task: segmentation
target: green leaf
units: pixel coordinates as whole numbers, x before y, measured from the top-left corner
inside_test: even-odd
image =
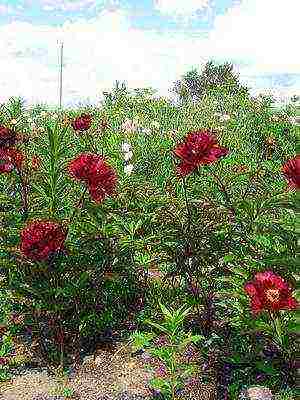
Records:
[[[227,254],[229,255],[225,255],[223,258],[223,261],[226,263],[233,261],[235,258],[235,256],[231,254]]]
[[[166,328],[163,326],[149,320],[146,320],[145,323],[154,327],[160,331],[161,331],[169,335],[170,333],[170,331]]]
[[[273,376],[275,375],[275,376],[280,374],[280,372],[274,368],[273,368],[269,362],[267,363],[259,361],[258,361],[256,362],[255,363],[256,367],[261,371],[262,371]]]

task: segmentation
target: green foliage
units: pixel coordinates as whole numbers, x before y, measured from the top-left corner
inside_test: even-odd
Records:
[[[185,381],[197,371],[196,363],[190,360],[185,360],[183,356],[185,352],[191,344],[195,344],[201,341],[203,337],[199,335],[192,335],[191,332],[186,333],[183,328],[184,321],[189,314],[191,310],[183,306],[176,310],[171,310],[160,303],[160,308],[164,318],[161,324],[150,320],[144,321],[160,334],[134,332],[131,336],[131,341],[135,350],[143,348],[147,349],[148,353],[158,361],[156,365],[159,366],[158,371],[158,376],[154,376],[150,381],[151,387],[159,391],[168,398],[176,400],[176,394],[178,390],[183,388]],[[161,345],[158,341],[162,338],[164,339]]]
[[[208,61],[200,73],[195,69],[190,70],[183,76],[181,80],[176,82],[173,90],[184,103],[189,100],[199,100],[207,94],[212,94],[218,96],[226,94],[243,95],[248,95],[248,90],[240,84],[238,75],[233,72],[233,64],[227,63],[216,65],[213,61]]]
[[[10,368],[8,360],[13,348],[12,336],[8,335],[3,335],[1,339],[0,348],[0,381],[5,381],[11,378],[10,369]]]

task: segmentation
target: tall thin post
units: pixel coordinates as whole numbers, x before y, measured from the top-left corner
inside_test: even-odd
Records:
[[[62,104],[62,80],[63,62],[63,42],[61,42],[60,55],[60,78],[59,95],[59,107],[61,110]]]

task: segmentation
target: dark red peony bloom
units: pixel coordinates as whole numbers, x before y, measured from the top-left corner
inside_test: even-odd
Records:
[[[217,144],[217,140],[215,136],[213,131],[205,130],[201,131],[191,132],[185,137],[185,142],[177,146],[173,153],[182,160],[177,168],[177,172],[182,176],[186,176],[191,173],[201,165],[209,164],[216,161],[220,157],[228,154],[229,150],[223,147],[221,147]]]
[[[94,163],[97,162],[98,156],[91,153],[83,153],[79,155],[75,158],[75,159],[71,161],[68,167],[69,174],[74,178],[78,180],[81,180],[87,182],[88,184],[93,177],[91,173],[91,170]]]
[[[76,118],[72,123],[72,126],[74,130],[79,131],[84,131],[88,130],[91,126],[92,122],[92,118],[91,116],[86,114],[82,114],[81,116]]]
[[[58,251],[64,249],[64,242],[66,238],[67,233],[60,224],[50,221],[46,221],[38,220],[30,223],[22,230],[21,235],[21,252],[27,257],[33,260],[39,261],[48,260],[50,256],[54,254]]]
[[[0,173],[8,173],[12,171],[15,167],[19,169],[21,169],[25,158],[23,153],[13,148],[8,148],[6,149],[0,149]]]
[[[4,366],[4,365],[8,364],[8,359],[5,357],[0,357],[0,366]]]
[[[68,169],[71,176],[88,184],[89,192],[93,200],[97,203],[101,203],[106,196],[112,195],[116,187],[117,177],[115,171],[105,162],[104,158],[100,155],[88,153],[83,153],[70,162]]]
[[[13,146],[17,140],[16,133],[10,129],[3,126],[0,126],[0,149],[2,149]]]
[[[283,175],[287,178],[289,185],[290,188],[294,188],[299,189],[300,187],[300,155],[296,155],[296,157],[288,161],[283,165],[282,169]]]
[[[282,309],[296,309],[298,306],[296,299],[292,297],[292,288],[283,279],[283,278],[271,271],[264,271],[266,272],[257,273],[254,280],[245,284],[245,290],[251,299],[251,307],[254,314],[257,314],[264,310],[273,311],[278,311]]]
[[[103,131],[104,130],[108,128],[108,123],[107,119],[104,118],[100,120],[100,127]]]

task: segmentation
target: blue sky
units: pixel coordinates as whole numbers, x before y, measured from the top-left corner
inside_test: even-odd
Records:
[[[244,82],[257,92],[268,88],[282,95],[300,94],[300,56],[297,50],[298,20],[300,13],[300,0],[286,0],[282,2],[271,0],[59,0],[0,0],[0,49],[2,56],[0,67],[0,101],[12,95],[21,95],[31,101],[57,102],[58,82],[58,41],[63,40],[65,45],[64,102],[68,104],[88,98],[92,101],[100,96],[103,90],[109,89],[117,79],[126,81],[129,87],[155,87],[159,94],[166,95],[173,82],[192,67],[201,69],[206,61],[213,59],[217,61],[231,61]]]

